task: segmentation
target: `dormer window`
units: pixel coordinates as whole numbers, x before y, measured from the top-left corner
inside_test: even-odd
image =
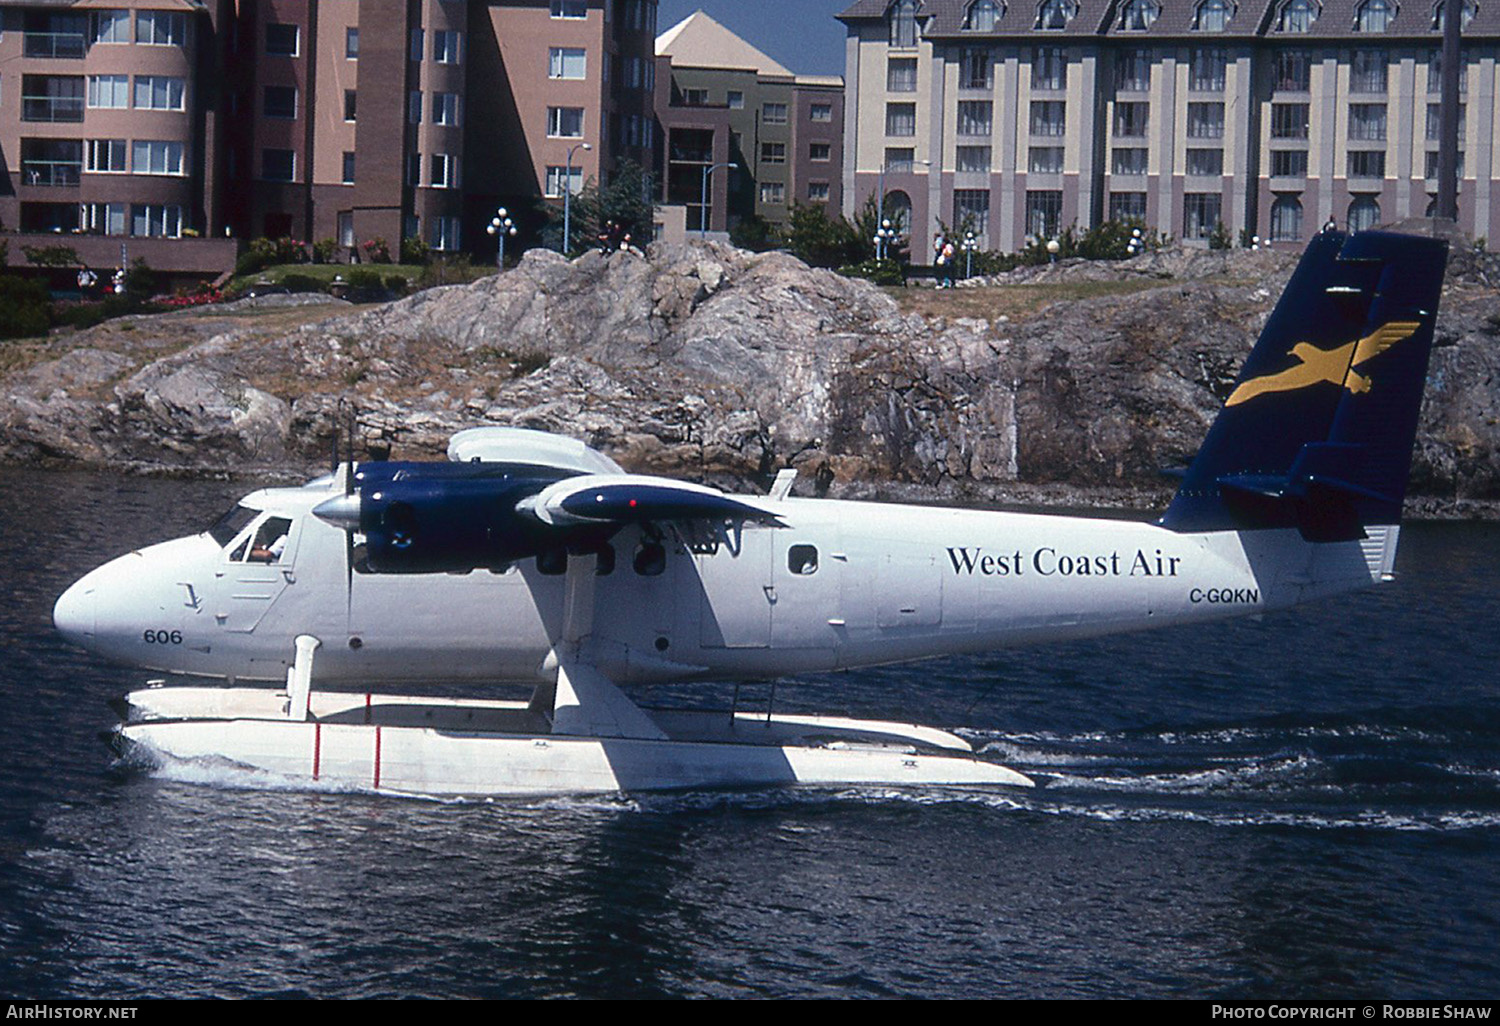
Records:
[[[1398,12],[1398,5],[1391,0],[1365,0],[1357,7],[1354,27],[1356,31],[1364,33],[1385,33]]]
[[[919,5],[917,0],[898,0],[890,7],[890,46],[910,49],[917,45],[918,32],[916,17]]]
[[[1129,31],[1145,31],[1159,18],[1161,7],[1153,0],[1126,0],[1122,7],[1118,25],[1119,29]]]
[[[1234,16],[1237,7],[1229,0],[1202,0],[1197,8],[1193,27],[1195,31],[1220,33],[1226,31],[1228,23]]]
[[[1068,23],[1078,13],[1078,4],[1073,0],[1041,0],[1034,28],[1041,30],[1064,30]]]
[[[1444,13],[1446,6],[1446,2],[1440,2],[1434,5],[1431,25],[1432,29],[1439,31],[1444,30]],[[1463,3],[1461,22],[1461,29],[1467,29],[1470,23],[1477,13],[1477,4],[1469,0]]]
[[[1313,0],[1289,0],[1281,7],[1278,25],[1278,31],[1290,33],[1307,33],[1320,14],[1320,6]]]
[[[964,24],[964,31],[985,32],[994,32],[1001,10],[1000,4],[993,0],[976,0],[970,5]]]

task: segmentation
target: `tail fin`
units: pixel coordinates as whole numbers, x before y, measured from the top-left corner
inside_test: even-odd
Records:
[[[1350,236],[1328,231],[1312,240],[1245,364],[1237,382],[1160,524],[1181,532],[1296,527],[1309,542],[1363,539],[1366,525],[1399,524],[1446,260],[1447,243],[1431,238],[1368,231]]]

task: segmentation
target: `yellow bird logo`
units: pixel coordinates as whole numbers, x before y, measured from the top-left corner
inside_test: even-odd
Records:
[[[1419,322],[1391,322],[1379,328],[1368,337],[1328,350],[1321,349],[1302,341],[1292,347],[1291,354],[1300,362],[1289,369],[1248,380],[1238,385],[1226,402],[1226,406],[1234,406],[1266,393],[1298,390],[1319,383],[1340,384],[1351,393],[1360,394],[1368,392],[1371,387],[1370,378],[1356,372],[1355,368],[1414,334],[1420,326]]]

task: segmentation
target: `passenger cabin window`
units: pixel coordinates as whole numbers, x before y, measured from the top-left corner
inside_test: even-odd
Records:
[[[788,570],[795,575],[812,575],[818,570],[818,551],[814,545],[800,544],[791,546],[788,551]]]

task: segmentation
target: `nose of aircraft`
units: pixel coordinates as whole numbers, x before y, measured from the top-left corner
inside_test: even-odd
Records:
[[[54,607],[53,619],[56,629],[70,642],[85,647],[91,647],[96,631],[97,597],[92,583],[85,577],[69,587],[58,599]]]

